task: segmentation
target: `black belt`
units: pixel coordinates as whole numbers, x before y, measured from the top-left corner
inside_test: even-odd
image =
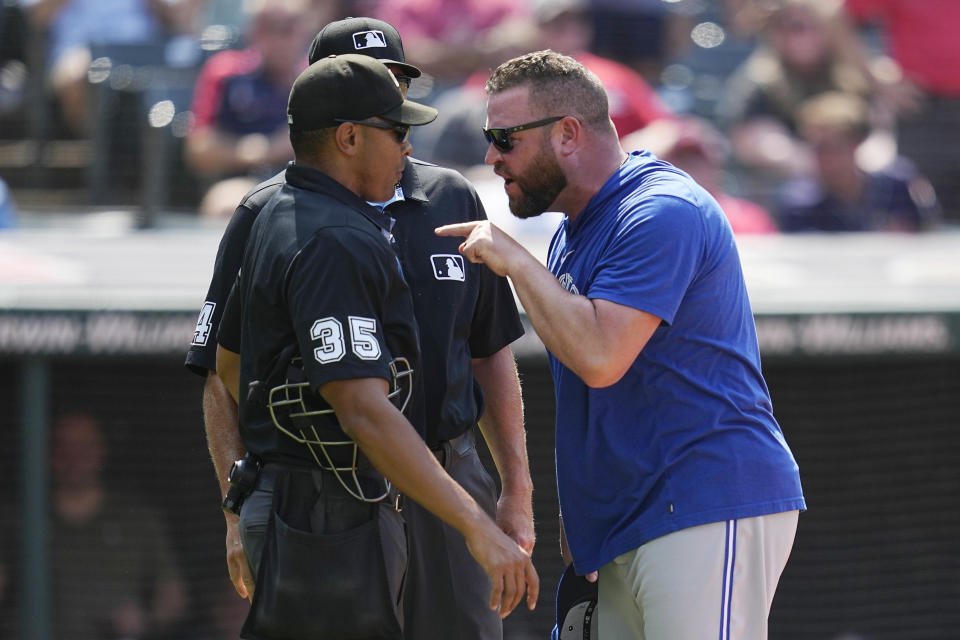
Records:
[[[476,436],[472,427],[460,435],[448,440],[441,442],[437,445],[430,448],[441,465],[445,467],[451,456],[452,452],[456,452],[460,458],[465,455],[476,446]]]
[[[257,489],[273,491],[284,476],[291,473],[298,473],[311,474],[316,478],[315,482],[318,489],[322,487],[326,490],[340,491],[344,488],[335,477],[335,472],[315,466],[306,466],[269,462],[264,464],[260,470]],[[376,495],[383,491],[383,476],[373,467],[357,470],[357,476],[361,485]],[[396,504],[400,493],[395,487],[391,487],[387,500],[392,504]]]
[[[359,470],[373,469],[373,465],[358,447],[354,456],[354,443],[349,440],[342,440],[335,444],[327,444],[323,446],[315,444],[309,445],[303,444],[304,458],[295,458],[290,455],[284,455],[269,453],[260,456],[264,463],[271,463],[294,467],[302,467],[306,470],[317,468],[327,468],[331,465],[342,469],[346,469],[354,466]],[[311,452],[316,455],[317,459],[312,459]]]
[[[294,472],[307,473],[313,473],[321,469],[314,465],[313,467],[272,462],[266,462],[260,470],[261,488],[272,490],[280,478],[286,473]]]
[[[323,479],[319,482],[324,485],[328,482],[333,482],[335,486],[339,486],[333,477],[333,472],[319,467],[315,464],[309,465],[299,465],[270,462],[266,462],[260,470],[260,482],[257,488],[273,490],[280,478],[289,473],[300,473],[318,475]],[[371,468],[368,472],[358,471],[358,475],[376,478],[380,474]]]

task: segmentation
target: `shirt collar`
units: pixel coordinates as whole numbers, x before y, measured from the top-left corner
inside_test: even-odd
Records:
[[[315,169],[290,162],[287,167],[285,174],[285,179],[287,183],[295,187],[328,195],[353,208],[366,217],[383,231],[385,236],[389,236],[393,221],[391,217],[376,207],[365,201],[340,183],[327,175]]]
[[[405,168],[400,183],[400,188],[405,199],[410,199],[419,201],[423,203],[429,202],[429,199],[422,186],[418,173],[417,164],[408,157],[405,161]]]
[[[405,158],[405,168],[400,181],[396,187],[394,196],[390,199],[382,203],[369,203],[374,207],[385,212],[388,206],[396,202],[408,200],[412,200],[424,203],[430,202],[424,190],[420,181],[416,164],[410,161],[410,158]]]
[[[643,162],[638,159],[645,155],[649,159],[649,152],[634,151],[629,153],[627,158],[596,193],[590,199],[587,204],[577,217],[575,221],[571,221],[569,217],[565,217],[562,223],[569,237],[577,233],[579,229],[583,228],[587,221],[598,215],[597,211],[602,211],[608,198],[619,193],[621,187],[630,179],[634,169]]]
[[[403,190],[399,182],[395,187],[394,195],[389,200],[382,202],[367,202],[372,206],[382,211],[391,204],[398,201],[402,201],[405,199]]]

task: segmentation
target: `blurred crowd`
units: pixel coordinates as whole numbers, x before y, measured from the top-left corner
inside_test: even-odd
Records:
[[[442,115],[412,138],[415,156],[477,176],[485,154],[483,82],[497,64],[532,49],[551,48],[577,58],[597,74],[607,88],[614,122],[627,148],[646,148],[690,173],[717,197],[737,233],[833,231],[924,231],[960,221],[960,146],[949,142],[960,125],[960,49],[952,45],[953,25],[960,24],[960,3],[950,0],[528,0],[6,0],[0,28],[0,227],[17,225],[17,210],[108,204],[183,211],[213,218],[227,217],[248,188],[293,158],[286,131],[285,103],[292,81],[305,65],[308,42],[324,23],[350,15],[371,15],[395,24],[403,38],[407,59],[425,71],[411,86],[410,97],[437,107]]]

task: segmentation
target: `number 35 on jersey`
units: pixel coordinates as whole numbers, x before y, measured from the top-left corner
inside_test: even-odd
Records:
[[[362,360],[378,360],[381,355],[381,348],[376,336],[377,328],[377,319],[354,316],[348,316],[348,335],[345,335],[344,327],[340,320],[334,317],[328,317],[316,320],[311,327],[310,334],[311,340],[318,343],[312,352],[316,361],[322,364],[329,364],[340,360],[345,356],[348,341],[353,354]]]

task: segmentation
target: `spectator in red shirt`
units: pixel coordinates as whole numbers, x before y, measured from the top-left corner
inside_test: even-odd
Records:
[[[305,53],[315,22],[307,15],[309,6],[304,0],[260,0],[254,4],[248,29],[248,48],[221,52],[210,58],[204,66],[196,83],[192,111],[194,120],[185,145],[186,160],[190,167],[212,185],[201,203],[201,214],[214,216],[230,214],[244,193],[259,181],[275,173],[294,157],[288,134],[286,106],[293,80],[306,65]]]
[[[957,28],[960,23],[960,4],[955,0],[846,0],[847,11],[860,23],[879,23],[884,28],[890,54],[900,67],[906,81],[919,92],[921,99],[915,108],[901,113],[897,125],[897,139],[900,152],[914,161],[934,185],[945,217],[960,221],[960,148],[955,144],[944,144],[944,133],[960,128],[960,47],[957,43]]]
[[[930,95],[960,97],[960,48],[956,44],[957,28],[960,23],[960,3],[952,0],[846,0],[846,6],[850,14],[859,22],[876,21],[883,25],[888,37],[889,52],[898,63],[908,79]]]

